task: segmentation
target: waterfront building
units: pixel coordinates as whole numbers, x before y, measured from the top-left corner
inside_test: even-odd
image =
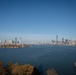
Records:
[[[76,40],[75,42],[75,47],[76,45]]]
[[[56,43],[58,46],[58,35],[56,35]]]
[[[1,41],[0,39],[0,43],[1,45]]]
[[[65,45],[68,45],[68,39],[65,39]]]
[[[64,43],[64,38],[62,36],[62,43]]]

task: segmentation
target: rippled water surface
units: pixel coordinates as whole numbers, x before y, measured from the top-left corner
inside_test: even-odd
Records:
[[[6,48],[0,48],[0,61],[3,61],[5,66],[9,61],[12,61],[13,63],[17,62],[21,64],[27,64],[27,63],[32,65],[38,68],[40,72],[44,75],[46,74],[46,70],[49,68],[53,68],[57,71],[58,75],[76,75],[76,68],[74,66],[74,62],[76,62],[76,47],[72,47],[58,46],[53,46],[43,45],[41,46],[37,45],[35,46],[24,48],[17,48],[15,49],[11,48],[13,49],[9,48],[10,49]]]

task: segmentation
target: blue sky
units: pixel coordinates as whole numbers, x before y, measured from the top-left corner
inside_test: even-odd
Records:
[[[76,39],[76,0],[0,0],[0,39],[7,38],[12,39],[10,38],[19,37],[17,38],[21,37],[26,40],[46,40],[44,39],[48,40],[55,39],[55,37],[57,34],[60,38],[58,39],[62,39],[61,38],[62,37],[70,39]]]

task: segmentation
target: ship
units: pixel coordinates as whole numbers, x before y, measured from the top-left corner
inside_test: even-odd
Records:
[[[76,61],[74,64],[75,68],[76,66]]]

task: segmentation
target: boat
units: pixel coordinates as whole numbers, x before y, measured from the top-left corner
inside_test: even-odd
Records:
[[[75,68],[76,66],[76,61],[74,64]]]

